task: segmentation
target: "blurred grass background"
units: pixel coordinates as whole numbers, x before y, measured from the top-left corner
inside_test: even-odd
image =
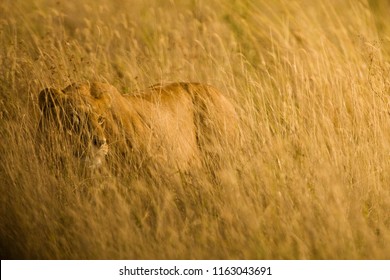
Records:
[[[272,1],[234,0],[227,1],[199,0],[64,1],[40,0],[29,1],[3,0],[0,5],[0,254],[2,259],[322,259],[390,259],[390,144],[389,88],[390,27],[388,20],[390,4],[388,0]],[[62,88],[71,83],[85,80],[108,81],[125,94],[159,82],[190,81],[213,84],[233,100],[241,120],[246,146],[244,151],[230,155],[239,173],[227,175],[220,185],[213,184],[205,174],[173,181],[159,176],[141,178],[102,176],[86,178],[78,175],[77,164],[71,161],[65,170],[57,168],[45,152],[36,148],[36,135],[40,114],[37,99],[38,91],[47,86]]]

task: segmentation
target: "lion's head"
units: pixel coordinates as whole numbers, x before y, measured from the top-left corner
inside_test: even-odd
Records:
[[[39,104],[43,115],[40,124],[40,129],[44,129],[51,134],[55,128],[66,135],[74,148],[73,152],[76,156],[85,160],[86,164],[90,167],[97,167],[102,164],[108,152],[108,147],[104,128],[105,116],[111,105],[110,86],[105,84],[95,83],[85,83],[81,84],[73,84],[61,90],[50,88],[43,89],[39,95]]]

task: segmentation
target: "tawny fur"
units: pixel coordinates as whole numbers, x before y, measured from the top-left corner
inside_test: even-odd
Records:
[[[235,148],[238,143],[238,118],[232,103],[220,92],[211,86],[193,83],[174,83],[166,85],[156,85],[141,91],[125,95],[120,93],[114,86],[104,83],[82,83],[71,85],[62,90],[48,89],[42,90],[39,96],[39,105],[43,112],[42,124],[47,121],[54,122],[69,134],[77,134],[85,149],[94,145],[98,148],[96,161],[101,162],[106,153],[112,161],[121,162],[129,162],[137,168],[141,168],[146,164],[159,164],[174,170],[180,170],[184,171],[201,166],[205,163],[219,165],[223,154],[229,149]],[[78,113],[76,121],[78,129],[74,128],[73,116]]]

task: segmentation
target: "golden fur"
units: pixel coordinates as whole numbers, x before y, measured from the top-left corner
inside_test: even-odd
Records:
[[[50,89],[43,89],[39,95],[39,104],[43,114],[40,127],[44,127],[48,120],[76,139],[78,155],[93,158],[91,165],[100,165],[107,154],[111,161],[120,164],[127,162],[137,169],[143,167],[147,164],[159,164],[172,169],[184,171],[194,167],[199,167],[205,162],[218,164],[221,156],[228,149],[236,146],[238,138],[238,119],[234,107],[227,98],[214,88],[207,85],[192,83],[174,83],[166,85],[156,85],[135,93],[123,95],[113,86],[103,83],[83,83],[71,85],[62,90]]]

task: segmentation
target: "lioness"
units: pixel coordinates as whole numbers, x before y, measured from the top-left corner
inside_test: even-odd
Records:
[[[217,90],[211,86],[195,83],[173,83],[166,85],[155,85],[141,91],[125,95],[120,93],[114,86],[104,83],[89,82],[70,85],[62,90],[47,88],[41,91],[39,95],[39,105],[42,111],[42,116],[39,127],[42,131],[49,125],[54,123],[66,136],[71,138],[75,148],[75,155],[85,159],[92,168],[102,165],[106,160],[107,155],[112,162],[119,164],[126,162],[135,168],[140,169],[148,164],[157,164],[178,171],[186,171],[195,167],[216,165],[220,164],[221,156],[236,145],[238,138],[238,119],[235,109],[229,100]]]

